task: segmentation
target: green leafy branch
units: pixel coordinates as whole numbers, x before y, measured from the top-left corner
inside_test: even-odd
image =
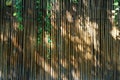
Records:
[[[5,2],[6,6],[12,6],[12,0],[6,0],[6,4]]]
[[[18,22],[18,28],[19,30],[23,30],[24,26],[23,28],[22,19],[23,21],[22,12],[22,0],[17,0],[14,6],[15,9],[15,13],[14,11],[13,16],[15,16]]]
[[[120,7],[119,3],[120,1],[118,0],[114,0],[113,7],[114,5],[114,9],[112,11],[113,15],[112,18],[113,18],[116,25],[118,25],[118,14]]]
[[[40,3],[41,1],[40,0],[36,0],[36,7],[35,5],[36,11],[38,11],[37,14],[38,14],[37,17],[38,26],[37,29],[37,44],[40,44],[42,40],[42,34],[43,30],[41,25],[43,24],[43,19],[42,21],[43,17],[42,12],[40,10],[41,6],[40,8]]]
[[[43,14],[41,10],[41,5],[40,7],[41,1],[42,0],[36,0],[36,4],[35,8],[37,12],[37,44],[40,44],[42,40],[43,26],[44,28],[45,33],[46,32],[48,36],[47,39],[48,37],[48,42],[50,46],[52,41],[50,36],[51,32],[51,28],[52,28],[50,17],[51,17],[51,11],[52,7],[50,3],[52,2],[48,0],[47,3],[46,11],[46,15],[45,16]],[[48,59],[50,59],[50,55],[51,51],[49,47],[47,53],[48,53],[47,56]],[[45,22],[44,26],[42,24]],[[44,18],[42,17],[44,16]]]
[[[45,26],[45,30],[49,36],[48,37],[48,42],[51,47],[51,42],[52,42],[50,34],[51,34],[51,27],[52,29],[51,21],[50,16],[51,18],[51,10],[52,8],[51,3],[55,1],[51,0],[49,1],[47,1],[47,14],[45,18],[45,24],[46,22]],[[48,53],[47,51],[48,55],[47,53],[47,58],[50,59],[51,51],[50,47],[49,49],[48,47]]]
[[[72,0],[73,3],[78,3],[78,0]]]

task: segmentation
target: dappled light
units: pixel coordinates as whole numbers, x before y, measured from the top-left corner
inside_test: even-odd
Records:
[[[62,60],[64,59],[61,59],[60,64],[65,68],[67,68],[69,66],[66,59]]]
[[[6,36],[2,34],[1,33],[1,38],[0,39],[3,41],[7,41],[7,36]]]
[[[91,60],[92,58],[92,54],[89,52],[88,51],[85,55],[85,59],[87,60]]]
[[[18,24],[19,23],[15,22],[13,24],[13,28],[16,32],[18,29]]]
[[[55,11],[59,12],[60,10],[60,4],[58,0],[56,2],[55,0],[52,4],[52,10]]]
[[[49,38],[47,38],[51,35],[45,34],[45,38],[44,41],[45,39],[45,44],[47,47],[51,47],[51,49],[54,49],[54,45],[52,40],[51,38],[51,43],[49,45]]]
[[[14,46],[14,47],[18,48],[19,51],[22,52],[22,49],[20,45],[18,44],[17,39],[16,37],[12,37],[11,40],[12,38],[12,42]]]
[[[110,32],[111,36],[116,40],[120,40],[120,39],[119,35],[120,37],[120,32],[117,27],[112,27],[112,30]]]
[[[70,12],[66,11],[66,17],[68,21],[68,22],[72,23],[73,22],[73,18]]]
[[[1,69],[0,71],[0,80],[2,76],[2,74]]]
[[[73,5],[72,7],[73,11],[77,12],[75,11],[77,11],[75,6]]]
[[[43,58],[38,54],[40,53],[35,52],[35,61],[38,65],[42,67],[42,69],[46,70],[44,71],[50,74],[50,76],[52,76],[55,80],[57,77],[57,72],[54,71],[54,67],[53,69],[51,65],[50,67],[50,64],[47,63],[44,58]],[[39,75],[38,74],[38,76],[39,76]]]
[[[120,80],[120,43],[119,45],[120,38],[120,28],[113,23],[112,16],[112,1],[100,0],[97,1],[93,0],[49,0],[51,1],[45,0],[46,1],[40,0],[23,0],[20,8],[22,13],[16,14],[20,10],[16,10],[11,6],[6,6],[4,0],[1,0],[2,5],[0,5],[0,79],[7,80],[90,80]]]

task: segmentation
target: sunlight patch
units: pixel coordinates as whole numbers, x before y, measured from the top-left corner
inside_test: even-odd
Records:
[[[70,12],[66,11],[66,17],[68,22],[72,23],[73,22],[73,18]]]
[[[119,36],[120,32],[117,28],[118,27],[113,27],[111,31],[110,32],[111,35],[115,40],[118,39],[120,40],[120,34]]]
[[[47,46],[47,47],[51,47],[53,50],[54,47],[54,43],[53,45],[52,39],[47,38],[50,36],[46,34],[45,37],[45,42]]]
[[[92,58],[92,53],[91,55],[88,51],[85,55],[85,59],[87,60],[91,60]]]
[[[73,77],[74,80],[79,80],[80,78],[80,72],[73,70],[72,69],[71,73]]]
[[[2,76],[2,72],[0,70],[0,80]]]
[[[2,34],[1,33],[0,38],[2,41],[7,41],[7,36],[6,36]]]

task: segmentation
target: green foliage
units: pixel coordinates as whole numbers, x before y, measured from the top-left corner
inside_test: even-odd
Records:
[[[45,27],[45,31],[48,32],[46,33],[50,35],[51,33],[52,26],[51,23],[50,16],[51,18],[51,13],[50,13],[52,8],[51,3],[55,2],[53,1],[55,0],[49,0],[51,1],[48,0],[47,3],[47,14],[45,18],[45,23],[46,23]],[[51,49],[49,47],[47,54],[47,58],[50,59],[51,51]],[[51,47],[51,43],[52,41],[50,36],[48,36],[48,42]]]
[[[44,20],[45,22],[44,29],[47,34],[49,35],[51,31],[51,26],[50,15],[51,17],[50,11],[52,7],[50,3],[48,3],[47,4],[46,11],[47,13],[44,19],[43,21],[43,19],[43,15],[41,11],[39,10],[41,9],[40,4],[40,0],[36,0],[36,6],[35,7],[38,12],[37,15],[38,15],[37,18],[38,26],[37,30],[38,28],[37,33],[38,33],[37,40],[38,45],[42,40],[43,27],[42,29],[43,25],[42,27],[43,22]],[[49,44],[51,41],[52,40],[48,39],[49,41],[48,40]],[[49,0],[47,1],[49,2]],[[51,2],[51,1],[50,0],[50,2]]]
[[[72,0],[73,3],[78,3],[78,0]]]
[[[36,4],[35,8],[37,12],[38,10],[37,14],[37,20],[38,24],[37,27],[38,25],[37,30],[37,44],[40,44],[42,40],[42,36],[43,28],[42,30],[43,19],[42,21],[43,17],[42,12],[40,10],[39,12],[40,8],[40,0],[36,0]]]
[[[21,25],[20,23],[18,27],[20,31],[21,30],[22,31],[24,27],[23,27],[22,23]]]
[[[6,6],[12,6],[12,0],[6,0]]]
[[[46,15],[44,16],[44,14],[42,13],[42,11],[39,10],[41,9],[40,3],[41,4],[41,1],[40,0],[36,0],[36,6],[35,6],[36,11],[39,11],[37,12],[37,23],[39,24],[37,25],[37,44],[40,44],[42,40],[43,27],[44,27],[44,30],[47,33],[47,35],[50,35],[51,34],[51,28],[53,27],[51,26],[51,20],[50,20],[51,14],[50,11],[51,11],[52,7],[50,3],[53,2],[53,0],[51,1],[51,0],[49,0],[47,1],[47,7],[46,7]],[[51,53],[50,48],[48,48],[48,52],[47,52],[48,54],[47,54],[47,57],[48,59],[51,59],[49,58],[50,57],[50,53]],[[50,46],[52,41],[51,39],[50,36],[48,36],[48,42]],[[43,26],[43,23],[45,23],[44,26]],[[43,17],[44,17],[44,18]]]
[[[112,10],[113,15],[112,18],[113,18],[116,25],[118,25],[118,19],[119,15],[118,14],[120,6],[119,4],[119,0],[114,0],[113,7],[114,5],[114,10]]]
[[[38,27],[38,31],[37,40],[37,44],[40,44],[42,40],[42,30],[43,32],[42,27]]]
[[[23,19],[22,14],[22,0],[17,0],[14,6],[15,10],[15,12],[13,14],[14,18],[15,16],[19,24],[18,27],[18,29],[22,31],[24,28],[22,22]]]

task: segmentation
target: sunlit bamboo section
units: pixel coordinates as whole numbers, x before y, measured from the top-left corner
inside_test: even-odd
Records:
[[[120,80],[120,25],[116,26],[112,18],[112,10],[114,9],[113,4],[113,0],[0,0],[0,80]]]

